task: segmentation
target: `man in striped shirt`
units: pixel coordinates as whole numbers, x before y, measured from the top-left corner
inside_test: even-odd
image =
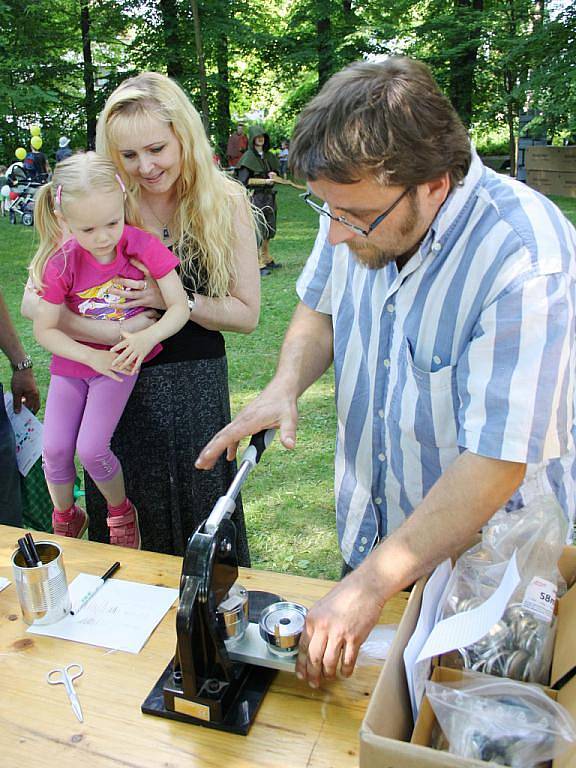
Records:
[[[321,215],[316,244],[297,284],[300,301],[287,333],[275,377],[261,395],[207,445],[196,465],[208,468],[226,447],[231,457],[239,439],[266,427],[279,426],[282,444],[294,447],[298,397],[334,362],[338,427],[335,467],[336,516],[341,549],[349,575],[309,612],[296,670],[314,686],[335,675],[340,660],[343,675],[352,673],[359,647],[378,618],[385,600],[458,550],[500,507],[519,508],[535,497],[554,493],[568,521],[574,517],[576,467],[574,445],[576,234],[559,210],[543,196],[482,166],[461,122],[423,64],[400,57],[382,62],[360,62],[335,75],[303,111],[291,142],[291,167],[296,176],[307,178],[311,195],[305,198]]]

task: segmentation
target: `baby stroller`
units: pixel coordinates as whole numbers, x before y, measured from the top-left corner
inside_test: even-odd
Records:
[[[14,224],[21,223],[26,226],[32,226],[34,221],[34,195],[43,183],[39,181],[28,181],[24,170],[19,165],[15,164],[9,170],[7,174],[8,182],[11,188],[6,209],[8,212],[10,224]]]

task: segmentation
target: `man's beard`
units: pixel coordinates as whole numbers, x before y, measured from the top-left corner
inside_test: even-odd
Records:
[[[417,249],[423,237],[410,238],[416,231],[420,222],[419,210],[416,197],[410,194],[406,197],[410,207],[406,217],[399,227],[398,236],[402,241],[399,246],[385,249],[372,243],[368,238],[359,238],[349,241],[347,245],[360,263],[370,269],[379,269],[394,261],[399,260],[404,263]]]

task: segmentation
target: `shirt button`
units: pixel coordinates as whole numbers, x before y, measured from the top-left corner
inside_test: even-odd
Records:
[[[378,412],[378,416],[382,419],[383,419],[385,414],[383,409],[379,409]]]
[[[358,547],[359,552],[363,552],[365,551],[365,547],[361,545],[361,546]]]
[[[434,363],[439,365],[442,361],[440,357],[438,355],[434,355],[433,357],[433,361]]]
[[[378,505],[382,504],[382,498],[380,497],[376,497],[374,501]]]
[[[368,541],[366,537],[362,537],[360,541],[361,541],[361,544],[366,545]]]
[[[393,313],[395,309],[394,304],[390,303],[388,304],[387,304],[386,308],[389,313]]]
[[[384,453],[379,453],[378,456],[378,458],[380,462],[384,462],[386,457]]]
[[[391,363],[389,359],[384,359],[383,363],[386,368],[389,368]]]
[[[440,251],[442,247],[442,244],[439,242],[437,242],[432,245],[431,250],[436,253]]]

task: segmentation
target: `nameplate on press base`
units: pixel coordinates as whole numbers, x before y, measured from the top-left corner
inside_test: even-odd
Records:
[[[210,711],[209,707],[201,704],[174,696],[173,700],[174,706],[174,711],[179,713],[184,714],[206,721],[210,721]]]

